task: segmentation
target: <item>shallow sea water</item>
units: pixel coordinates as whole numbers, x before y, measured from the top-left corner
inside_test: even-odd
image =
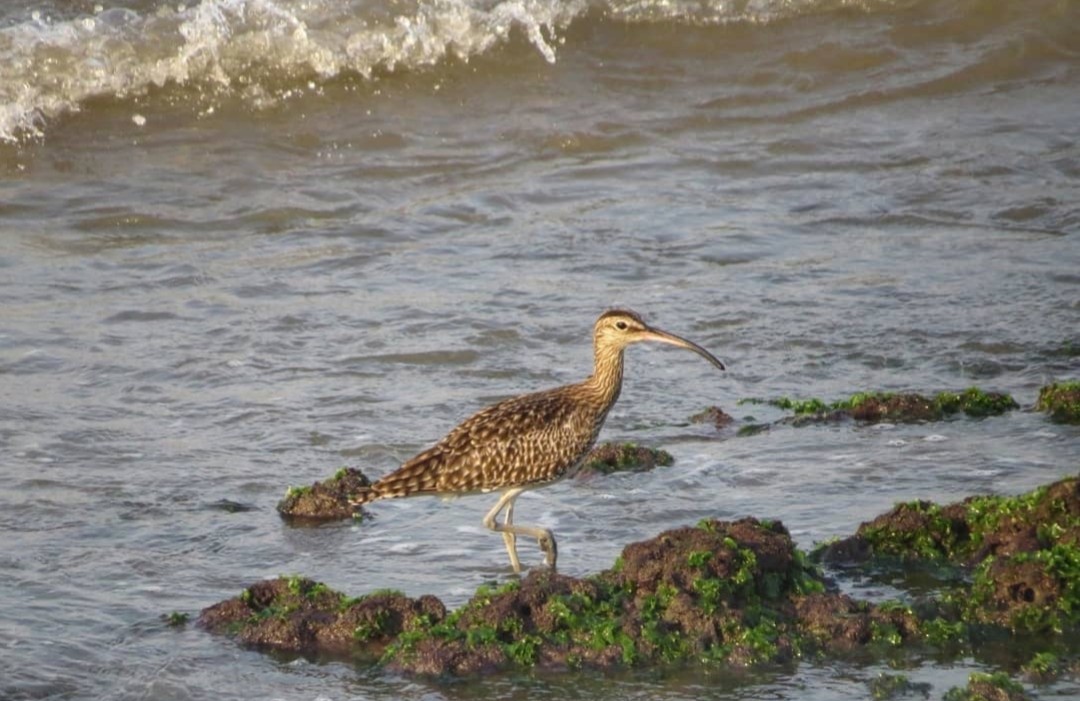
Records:
[[[287,487],[323,479],[345,464],[379,477],[436,440],[465,416],[500,398],[581,379],[591,371],[590,325],[605,307],[631,306],[658,326],[700,342],[730,365],[723,375],[692,354],[658,346],[629,349],[624,390],[601,436],[666,448],[677,458],[672,468],[562,483],[521,497],[516,518],[556,530],[562,571],[580,576],[608,566],[626,544],[705,517],[782,519],[802,547],[847,533],[901,499],[955,500],[974,493],[1017,493],[1076,472],[1080,432],[1023,409],[1003,417],[919,425],[787,427],[740,439],[687,419],[710,404],[763,421],[781,414],[737,400],[789,396],[837,399],[858,391],[982,388],[1010,392],[1027,408],[1044,382],[1080,376],[1080,5],[1068,2],[745,2],[741,3],[315,2],[212,0],[187,4],[141,3],[13,3],[0,10],[0,618],[0,696],[5,698],[546,699],[862,699],[883,667],[805,662],[778,670],[504,676],[459,682],[415,681],[340,662],[282,659],[246,650],[194,628],[168,630],[159,617],[175,610],[194,614],[262,577],[300,573],[352,594],[388,587],[461,605],[479,584],[509,578],[502,542],[479,524],[495,497],[381,502],[368,522],[297,529],[274,512]],[[903,672],[935,698],[993,661],[925,662]],[[847,581],[860,597],[897,595],[882,582]],[[1080,688],[1067,681],[1037,690],[1041,698],[1075,698]],[[540,553],[522,544],[525,565],[539,564]]]

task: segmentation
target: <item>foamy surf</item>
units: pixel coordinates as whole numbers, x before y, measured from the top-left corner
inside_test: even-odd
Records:
[[[49,120],[68,112],[76,112],[86,100],[97,97],[127,97],[169,85],[191,85],[261,98],[272,91],[271,86],[298,80],[326,80],[352,71],[369,78],[375,70],[393,71],[419,69],[452,57],[466,61],[508,41],[518,31],[549,62],[556,61],[557,34],[588,7],[586,3],[551,0],[509,0],[492,4],[462,0],[435,0],[420,2],[401,12],[399,4],[319,2],[288,2],[284,0],[206,0],[193,6],[175,5],[150,7],[139,11],[98,6],[91,16],[59,19],[36,12],[0,31],[0,141],[42,137]]]

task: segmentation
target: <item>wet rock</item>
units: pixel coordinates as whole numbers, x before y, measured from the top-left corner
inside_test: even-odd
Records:
[[[862,524],[855,535],[827,545],[821,554],[822,561],[834,564],[842,563],[863,562],[875,556],[893,556],[903,559],[931,559],[948,558],[956,551],[960,542],[967,542],[969,531],[962,505],[954,505],[943,509],[927,500],[898,504],[890,511]]]
[[[735,422],[735,419],[718,406],[711,406],[700,412],[691,416],[689,420],[693,423],[697,424],[704,423],[713,425],[717,429],[721,429]]]
[[[1012,680],[1007,674],[1001,672],[990,674],[977,672],[971,674],[966,687],[955,687],[946,692],[944,696],[944,701],[1028,701],[1030,698],[1019,683]]]
[[[674,461],[673,457],[664,450],[650,448],[632,443],[617,443],[607,442],[593,448],[583,461],[579,475],[602,474],[625,471],[633,471],[638,472],[651,470],[658,466],[671,466]]]
[[[363,511],[349,504],[349,497],[362,489],[370,486],[371,482],[361,471],[353,468],[343,468],[331,477],[307,487],[290,487],[285,496],[277,506],[278,512],[286,519],[304,522],[315,522],[362,517]]]
[[[404,632],[423,624],[441,621],[446,615],[445,606],[434,596],[411,599],[398,592],[377,592],[355,599],[350,599],[320,583],[301,577],[284,577],[254,583],[236,597],[204,609],[199,616],[198,625],[214,633],[229,635],[244,644],[277,651],[307,654],[357,653],[377,658],[389,642],[395,640]]]
[[[805,639],[814,641],[818,648],[833,653],[844,653],[878,642],[893,645],[919,639],[922,634],[920,621],[909,608],[901,606],[876,606],[868,602],[856,600],[847,595],[831,593],[815,593],[797,598],[795,602],[796,617]]]
[[[871,394],[863,397],[848,409],[850,416],[855,420],[869,423],[934,421],[942,418],[943,414],[933,399],[917,394]]]
[[[955,597],[962,620],[972,623],[991,624],[1035,633],[1059,631],[1080,625],[1080,478],[1072,477],[1015,497],[976,496],[942,507],[927,501],[907,502],[860,526],[855,536],[824,545],[813,556],[829,564],[872,564],[887,560],[943,563],[964,570],[972,581],[970,591]]]
[[[1075,380],[1050,384],[1041,388],[1035,406],[1035,410],[1047,413],[1051,420],[1058,423],[1075,424],[1080,424],[1080,381]]]

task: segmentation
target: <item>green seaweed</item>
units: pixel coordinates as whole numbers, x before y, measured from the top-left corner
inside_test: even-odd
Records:
[[[930,502],[915,501],[898,504],[891,513],[906,511],[916,516],[920,527],[902,530],[886,525],[863,524],[857,532],[874,547],[875,554],[934,561],[951,558],[956,552],[960,535],[955,532],[952,522],[943,516],[941,507]]]
[[[1058,678],[1062,673],[1064,666],[1059,655],[1051,651],[1039,651],[1023,666],[1023,671],[1028,678],[1040,682],[1047,682]]]
[[[359,642],[364,642],[383,635],[389,618],[388,612],[384,610],[376,610],[371,619],[360,624],[354,629],[353,637]]]
[[[190,614],[182,612],[174,611],[162,617],[166,624],[171,627],[182,627],[186,625],[190,619]]]
[[[699,568],[705,565],[712,556],[712,552],[705,550],[698,550],[690,553],[687,557],[687,561],[690,566]]]
[[[946,416],[960,412],[972,417],[996,416],[1020,407],[1018,403],[1009,395],[1000,393],[988,393],[976,387],[972,387],[960,392],[940,392],[934,398],[934,403]]]
[[[294,499],[311,492],[313,488],[310,486],[291,486],[287,488],[285,498],[287,500]]]

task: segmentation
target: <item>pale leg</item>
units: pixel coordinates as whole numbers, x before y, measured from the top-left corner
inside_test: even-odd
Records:
[[[512,488],[505,491],[495,505],[483,519],[483,524],[489,529],[502,533],[506,544],[512,567],[515,572],[520,572],[520,564],[516,551],[516,535],[530,536],[537,539],[539,545],[544,552],[546,563],[554,569],[557,557],[557,546],[553,534],[547,529],[535,526],[513,525],[512,520],[513,504],[515,499],[526,489],[523,488]],[[505,507],[507,511],[507,515],[503,523],[497,522],[497,516]]]
[[[520,565],[516,549],[516,534],[509,530],[504,530],[502,534],[511,562],[513,568],[515,572],[520,572]],[[503,526],[511,526],[515,500],[511,499],[506,505]]]

